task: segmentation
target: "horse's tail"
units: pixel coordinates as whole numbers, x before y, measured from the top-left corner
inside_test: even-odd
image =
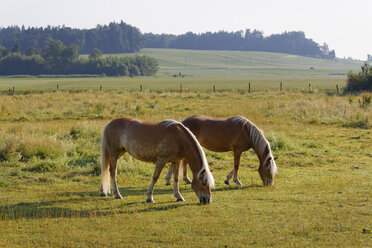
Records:
[[[102,196],[105,196],[110,193],[110,170],[109,172],[110,166],[110,157],[108,148],[106,142],[105,134],[106,128],[105,128],[102,135],[101,142],[101,181],[100,192]]]

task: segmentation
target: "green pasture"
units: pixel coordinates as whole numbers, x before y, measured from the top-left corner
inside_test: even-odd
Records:
[[[221,77],[299,77],[303,78],[322,77],[346,77],[348,70],[356,70],[360,69],[361,61],[346,60],[344,59],[328,60],[301,56],[286,54],[264,52],[244,51],[216,51],[194,50],[168,49],[143,49],[138,53],[141,55],[147,55],[155,58],[158,60],[160,67],[159,75],[175,75],[196,76]]]
[[[251,93],[259,91],[279,91],[281,81],[284,91],[322,92],[337,93],[336,85],[338,85],[340,93],[342,93],[342,89],[346,84],[346,78],[256,78],[223,78],[201,77],[140,77],[136,78],[118,77],[104,77],[82,78],[67,77],[61,78],[14,78],[2,77],[0,80],[0,92],[7,93],[12,93],[14,87],[16,93],[22,93],[52,91],[56,91],[57,87],[61,91],[99,91],[101,84],[104,91],[139,91],[142,84],[142,90],[161,92],[174,91],[179,91],[182,84],[182,91],[201,92],[212,92],[214,86],[216,91],[233,91],[248,92],[250,83]]]
[[[0,92],[13,92],[13,86],[16,92],[30,92],[55,91],[58,85],[59,90],[81,91],[90,90],[99,91],[101,84],[104,90],[131,91],[139,91],[141,84],[143,89],[160,92],[165,91],[179,91],[182,83],[182,91],[212,91],[214,86],[216,91],[248,91],[250,82],[252,91],[267,91],[278,90],[282,81],[284,90],[289,90],[336,93],[336,84],[341,89],[345,84],[348,71],[360,71],[361,61],[346,60],[342,59],[329,60],[277,53],[228,51],[210,51],[167,49],[142,49],[139,55],[146,55],[156,58],[159,64],[159,71],[155,77],[105,77],[98,75],[90,77],[81,75],[73,76],[48,76],[32,77],[24,76],[0,77]],[[121,56],[129,54],[116,54],[112,56]]]
[[[101,78],[81,79],[0,79],[2,87],[9,87],[13,81],[19,81],[19,88],[38,84],[46,89],[61,81],[61,88],[74,86],[73,82],[86,83],[87,91],[34,92],[0,95],[0,247],[370,247],[372,223],[371,185],[372,167],[372,115],[371,106],[361,104],[363,96],[339,96],[322,92],[327,90],[319,86],[319,92],[307,92],[307,79],[302,79],[304,91],[290,90],[279,92],[278,80],[271,87],[249,93],[238,90],[247,83],[242,79],[232,79],[234,90],[210,92],[213,82],[218,88],[231,83],[222,79],[198,78],[201,83],[182,81],[185,89],[195,87],[193,91],[177,92],[155,90],[161,82],[176,89],[180,80],[189,80],[185,78],[141,78],[135,79],[105,78],[104,89],[120,85],[121,80],[132,83],[133,91],[126,91],[124,86],[118,90],[95,90]],[[115,118],[126,116],[152,121],[171,119],[181,120],[193,114],[206,114],[216,116],[231,116],[239,114],[248,118],[261,128],[270,142],[274,155],[279,157],[277,161],[278,171],[274,186],[263,187],[258,172],[258,160],[252,150],[243,154],[239,176],[244,186],[226,185],[222,181],[232,167],[232,153],[205,152],[216,182],[216,188],[212,191],[213,203],[201,206],[190,186],[180,182],[180,190],[186,202],[176,202],[172,192],[172,186],[165,186],[164,178],[167,168],[163,171],[154,191],[155,204],[146,204],[146,191],[150,184],[154,165],[137,161],[126,154],[119,162],[118,185],[123,196],[122,200],[99,197],[99,154],[101,133],[106,123]],[[317,79],[320,86],[335,85],[333,79]],[[140,82],[146,89],[142,93],[135,90]],[[261,79],[263,84],[270,85],[269,79]]]

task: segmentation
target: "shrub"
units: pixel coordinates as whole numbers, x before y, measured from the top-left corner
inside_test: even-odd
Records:
[[[365,62],[361,68],[360,72],[356,74],[351,71],[348,73],[347,84],[346,88],[345,89],[345,93],[352,92],[368,91],[372,91],[372,66],[367,62]]]

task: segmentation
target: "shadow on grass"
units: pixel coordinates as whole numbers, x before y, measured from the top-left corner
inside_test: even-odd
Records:
[[[263,188],[264,186],[260,184],[253,184],[251,185],[245,185],[241,186],[233,185],[221,187],[217,188],[213,190],[212,191],[213,194],[213,191],[219,192],[228,191],[239,190],[243,190],[253,188]]]
[[[49,218],[87,218],[103,216],[110,216],[120,214],[127,214],[153,212],[164,211],[181,208],[182,207],[196,205],[201,205],[196,201],[191,203],[179,202],[175,202],[175,200],[164,202],[160,202],[153,204],[149,204],[145,202],[147,189],[135,187],[127,187],[119,189],[124,198],[121,204],[113,208],[108,204],[104,203],[114,201],[120,202],[120,200],[115,200],[112,196],[104,197],[100,197],[98,191],[78,192],[66,192],[54,194],[56,196],[53,200],[47,201],[43,200],[39,202],[11,204],[4,204],[0,205],[0,220],[38,219]],[[74,204],[72,205],[80,204],[85,207],[91,202],[99,202],[100,200],[103,204],[101,209],[74,209],[67,207],[55,206],[61,204]],[[257,187],[263,187],[258,185],[250,185],[248,186],[228,186],[212,190],[214,191],[221,191],[242,190]],[[154,190],[154,196],[168,194],[173,198],[173,187],[156,189]],[[125,200],[126,196],[139,196],[144,195],[143,200],[136,202],[126,202]],[[191,187],[187,189],[181,189],[181,193],[192,192]]]
[[[165,211],[193,205],[202,205],[198,203],[193,203],[175,202],[175,200],[170,202],[163,202],[152,204],[144,201],[138,202],[128,202],[121,205],[121,206],[126,207],[134,206],[137,208],[120,209],[122,208],[110,209],[107,208],[103,209],[76,210],[66,207],[55,207],[46,205],[44,202],[38,203],[21,203],[13,205],[7,205],[0,206],[0,220],[10,220],[33,219],[63,218],[90,218],[104,216],[113,216],[119,214],[128,214],[152,212]]]

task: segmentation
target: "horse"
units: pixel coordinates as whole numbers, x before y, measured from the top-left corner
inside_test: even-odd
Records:
[[[241,116],[236,116],[229,118],[218,118],[199,115],[186,118],[182,123],[192,131],[202,146],[211,151],[216,152],[222,152],[233,151],[234,157],[234,167],[227,175],[224,181],[228,186],[232,176],[234,176],[233,181],[238,185],[242,185],[241,181],[238,178],[238,170],[240,166],[240,159],[243,152],[253,148],[259,158],[260,164],[258,171],[264,186],[270,185],[274,185],[274,175],[277,174],[277,167],[275,161],[278,157],[273,157],[269,143],[260,129],[249,120]],[[183,179],[188,183],[192,183],[191,182],[187,175],[187,161],[183,161],[182,165],[183,169]],[[170,168],[165,178],[166,180],[166,184],[169,185],[172,172],[172,168]]]
[[[107,196],[110,192],[110,175],[112,181],[115,198],[122,199],[116,180],[117,172],[117,160],[127,152],[133,157],[142,161],[155,163],[155,168],[150,186],[147,192],[147,197],[146,202],[155,203],[153,195],[154,187],[165,164],[170,162],[174,176],[174,195],[177,201],[185,201],[179,191],[178,182],[178,178],[179,164],[181,160],[187,161],[193,174],[192,187],[199,199],[200,203],[206,204],[212,201],[211,188],[214,188],[214,179],[209,169],[205,154],[199,143],[190,130],[181,123],[173,120],[169,120],[157,123],[143,122],[144,121],[128,118],[119,118],[108,123],[104,129],[101,141],[101,183],[100,190],[101,196]]]

